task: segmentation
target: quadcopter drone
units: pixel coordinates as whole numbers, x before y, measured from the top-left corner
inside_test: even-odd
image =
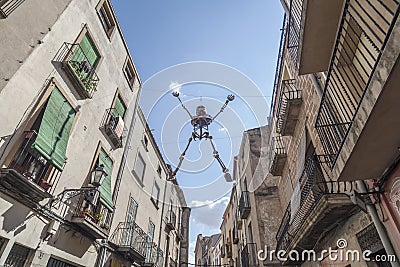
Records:
[[[175,175],[179,170],[183,162],[186,153],[192,141],[207,139],[209,140],[213,150],[213,155],[220,165],[224,174],[224,177],[227,182],[232,182],[231,174],[229,174],[229,170],[225,165],[221,159],[213,141],[212,142],[212,137],[209,133],[208,126],[214,121],[216,117],[222,113],[227,106],[229,102],[233,101],[235,97],[234,95],[228,95],[225,102],[218,113],[214,116],[207,114],[206,107],[201,105],[196,107],[196,114],[197,115],[193,116],[186,107],[181,100],[179,96],[179,92],[176,91],[171,94],[178,99],[182,107],[188,114],[191,120],[191,123],[193,127],[193,131],[191,135],[188,140],[186,147],[179,157],[179,163],[174,171],[170,170],[169,179],[175,180]]]

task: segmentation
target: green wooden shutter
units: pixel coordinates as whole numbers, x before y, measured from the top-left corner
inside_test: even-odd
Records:
[[[99,58],[99,54],[92,40],[87,33],[85,35],[81,41],[80,44],[80,46],[87,59],[92,67],[95,67]]]
[[[100,57],[98,52],[92,40],[87,33],[83,38],[80,43],[80,47],[77,47],[72,57],[72,61],[81,62],[87,60],[93,68],[96,64]]]
[[[62,171],[66,156],[66,151],[70,133],[76,112],[62,94],[56,86],[52,92],[47,102],[38,133],[35,141],[32,145],[32,148],[36,150],[45,158],[53,164],[58,170]]]
[[[101,149],[99,154],[98,161],[99,165],[103,163],[106,173],[108,174],[102,183],[100,187],[100,199],[101,203],[105,205],[105,207],[112,211],[113,210],[113,206],[111,186],[111,176],[113,167],[113,163],[112,161],[107,154],[103,149]]]
[[[115,107],[114,114],[115,115],[120,115],[123,119],[126,111],[126,107],[121,98],[119,97],[121,96],[118,96],[115,102],[114,109]]]

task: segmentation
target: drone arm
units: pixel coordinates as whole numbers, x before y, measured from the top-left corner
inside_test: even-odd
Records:
[[[222,160],[219,156],[219,154],[212,140],[212,138],[210,135],[209,138],[211,145],[213,149],[213,155],[215,159],[216,157],[216,159],[220,165],[222,169],[223,172],[226,173],[229,171],[226,167]]]
[[[234,100],[235,96],[234,98],[234,95],[228,95],[227,99],[223,105],[218,113],[212,118],[213,120],[222,113],[227,106],[229,102]]]
[[[179,162],[176,168],[171,174],[172,177],[176,175],[176,174],[179,170],[182,164],[186,153],[193,139],[191,136],[188,140],[187,146],[186,147],[182,153],[181,154],[180,159],[179,157]]]
[[[193,120],[193,117],[189,111],[183,103],[180,98],[179,96],[180,95],[176,96],[181,104],[182,108],[187,112],[191,120],[192,118]]]

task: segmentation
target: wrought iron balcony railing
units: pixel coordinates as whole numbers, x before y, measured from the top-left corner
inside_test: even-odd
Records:
[[[163,257],[163,252],[156,243],[152,242],[147,242],[146,247],[146,258],[144,262],[144,266],[161,267],[163,266],[164,256]]]
[[[241,253],[242,265],[242,267],[254,267],[258,266],[257,252],[257,247],[256,243],[247,243],[244,247]]]
[[[346,0],[338,33],[328,72],[327,78],[321,103],[315,125],[326,155],[330,157],[331,168],[333,168],[361,103],[386,44],[399,13],[399,1],[395,0],[386,1],[376,0]]]
[[[293,134],[297,122],[300,109],[300,106],[302,102],[302,91],[297,88],[295,79],[288,80],[283,80],[281,86],[278,103],[276,115],[276,128],[278,133],[284,136]]]
[[[246,219],[249,215],[251,208],[250,199],[250,195],[249,191],[242,191],[242,193],[239,202],[239,208],[240,218],[242,219]]]
[[[49,192],[53,184],[59,179],[61,172],[52,166],[50,162],[45,159],[42,155],[32,148],[32,144],[36,141],[37,133],[34,131],[25,131],[22,142],[14,157],[7,167],[1,170],[1,183],[6,183],[17,191],[31,198],[35,201],[39,201],[52,196],[47,192]]]
[[[120,222],[117,227],[114,231],[110,239],[111,244],[115,247],[116,251],[123,255],[123,257],[133,262],[139,263],[144,261],[146,257],[146,253],[147,235],[135,222]]]
[[[302,18],[303,4],[304,0],[290,0],[289,13],[288,29],[287,44],[288,51],[292,58],[294,65],[298,68],[298,60],[299,55],[298,53],[300,41],[301,33],[300,34]]]
[[[5,18],[7,17],[22,4],[26,0],[0,0],[0,18]]]
[[[104,239],[108,237],[110,232],[110,226],[108,220],[107,222],[106,210],[100,202],[101,201],[94,201],[99,199],[99,191],[94,191],[83,194],[80,196],[74,212],[72,216],[71,221],[77,225],[85,231],[89,235],[96,239]]]
[[[99,78],[95,70],[95,66],[91,64],[89,59],[79,44],[73,44],[65,42],[59,52],[56,60],[61,61],[66,72],[73,83],[79,95],[84,98],[92,98],[94,93],[97,89]]]
[[[325,178],[317,156],[312,156],[307,160],[301,177],[299,181],[300,187],[300,191],[295,199],[299,201],[296,210],[292,210],[293,203],[290,202],[283,217],[276,237],[277,241],[277,250],[287,250],[295,237],[299,234],[299,231],[305,223],[314,209],[322,198],[327,195],[346,195],[346,200],[351,200],[347,196],[354,190],[352,182],[342,182],[327,180]],[[333,223],[331,221],[327,223]]]
[[[271,155],[270,160],[270,173],[275,176],[281,176],[286,162],[287,157],[287,153],[285,147],[282,136],[276,136],[272,138],[272,143],[270,151]]]
[[[114,148],[121,148],[123,145],[123,139],[125,138],[127,131],[127,129],[121,115],[119,114],[115,108],[110,108],[108,109],[107,109],[103,117],[100,127],[108,137]]]

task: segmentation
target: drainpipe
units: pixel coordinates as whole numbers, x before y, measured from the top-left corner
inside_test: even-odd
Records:
[[[396,259],[396,262],[390,262],[391,266],[394,267],[400,267],[399,263],[397,261],[398,258],[395,252],[391,242],[383,225],[380,219],[375,206],[374,205],[370,203],[366,203],[366,207],[369,215],[371,215],[373,222],[381,240],[384,248],[388,256],[389,255],[395,255]],[[368,193],[368,191],[363,180],[357,180],[356,183],[360,190],[360,193]]]
[[[138,90],[137,96],[135,100],[135,104],[131,122],[128,133],[126,144],[125,144],[120,166],[118,172],[114,190],[112,198],[113,204],[115,205],[117,200],[122,178],[126,164],[131,142],[133,135],[136,120],[136,116],[138,107],[141,90],[141,85]],[[103,267],[105,262],[106,251],[108,246],[105,244],[108,244],[108,240],[101,240],[99,251],[96,261],[96,267]],[[115,213],[112,213],[110,222],[112,224]]]
[[[313,84],[316,89],[316,91],[320,99],[322,99],[323,91],[323,89],[322,89],[317,77],[316,78],[316,73],[312,73],[311,75],[310,73],[311,80]]]

